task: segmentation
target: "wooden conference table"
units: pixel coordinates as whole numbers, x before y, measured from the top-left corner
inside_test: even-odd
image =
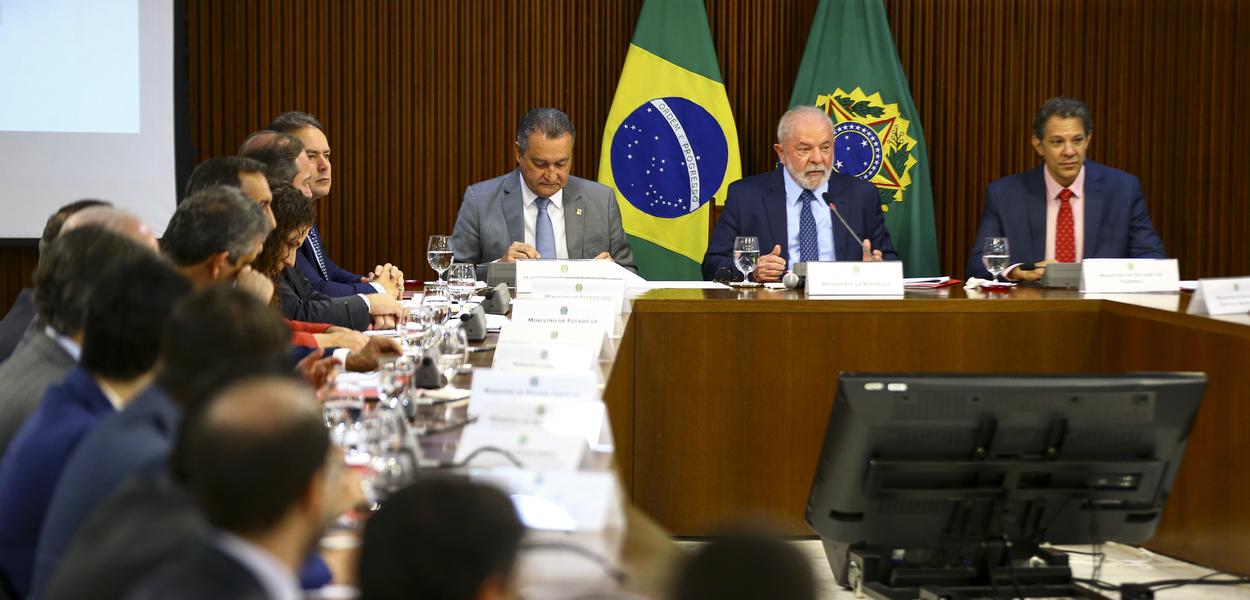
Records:
[[[795,535],[811,535],[802,515],[840,371],[1025,372],[1203,371],[1209,376],[1209,386],[1159,531],[1147,548],[1218,569],[1250,575],[1250,316],[1224,318],[1186,315],[1189,294],[1135,295],[1112,300],[1086,298],[1072,291],[1019,288],[990,296],[955,288],[910,292],[901,300],[806,299],[800,293],[757,290],[652,290],[635,299],[605,389],[621,477],[635,504],[675,535],[705,535],[744,513],[776,517]]]

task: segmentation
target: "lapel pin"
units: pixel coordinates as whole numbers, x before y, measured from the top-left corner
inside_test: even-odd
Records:
[[[575,212],[577,216],[581,216],[583,213],[583,209],[581,208],[577,208]]]

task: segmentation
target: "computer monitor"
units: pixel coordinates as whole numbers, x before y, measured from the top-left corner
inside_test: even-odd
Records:
[[[835,574],[845,585],[845,556],[834,556],[853,546],[901,549],[944,549],[984,546],[985,540],[1006,540],[1019,545],[1100,543],[1106,541],[1139,543],[1152,536],[1160,519],[1205,388],[1206,376],[1194,373],[1035,375],[881,373],[842,373],[806,510],[806,521],[825,542]]]

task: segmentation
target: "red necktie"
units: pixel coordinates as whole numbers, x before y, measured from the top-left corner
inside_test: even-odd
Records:
[[[1060,201],[1059,210],[1056,222],[1055,241],[1055,261],[1069,263],[1076,261],[1076,246],[1074,230],[1074,219],[1070,199],[1075,195],[1070,189],[1064,188],[1059,192],[1058,197]]]

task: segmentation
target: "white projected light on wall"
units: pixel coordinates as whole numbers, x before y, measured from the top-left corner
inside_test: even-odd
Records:
[[[40,236],[46,218],[58,207],[73,200],[90,197],[108,200],[139,215],[154,231],[163,231],[176,200],[173,71],[173,9],[170,0],[0,0],[0,215],[0,238],[31,238]]]

